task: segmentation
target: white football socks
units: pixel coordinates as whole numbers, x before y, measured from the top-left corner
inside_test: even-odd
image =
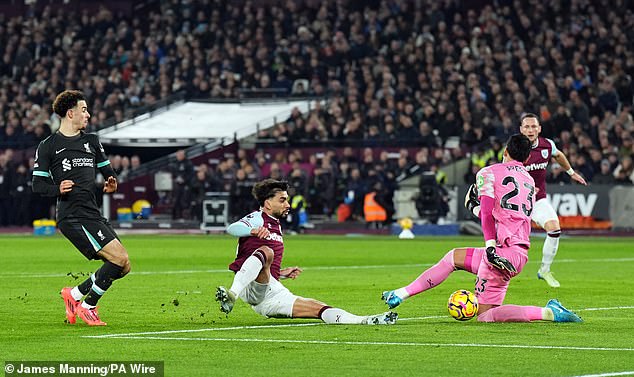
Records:
[[[74,300],[78,301],[82,299],[84,295],[81,292],[77,286],[73,287],[75,288],[72,288],[71,292],[70,292]]]
[[[558,251],[559,237],[552,237],[547,235],[546,239],[543,246],[543,250],[542,263],[540,269],[541,272],[546,272],[550,271],[550,267]]]
[[[252,255],[246,259],[241,268],[236,274],[233,281],[230,291],[236,295],[237,298],[246,286],[256,279],[262,269],[263,265],[261,261],[256,257]]]
[[[363,324],[366,318],[365,316],[357,316],[338,308],[328,308],[321,313],[321,318],[325,323],[330,324]]]
[[[547,321],[554,321],[554,314],[552,310],[549,308],[546,307],[542,308],[542,320]]]
[[[404,299],[402,300],[409,298],[407,297],[411,297],[405,288],[399,288],[394,291],[394,292],[399,298]]]

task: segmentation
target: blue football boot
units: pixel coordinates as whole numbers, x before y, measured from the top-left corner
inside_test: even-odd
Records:
[[[578,315],[571,311],[567,309],[556,299],[552,299],[547,303],[546,307],[552,310],[554,317],[554,322],[584,322]]]
[[[386,291],[382,293],[382,300],[387,304],[389,309],[393,309],[401,304],[403,300],[395,294],[396,293],[392,290],[393,291]]]

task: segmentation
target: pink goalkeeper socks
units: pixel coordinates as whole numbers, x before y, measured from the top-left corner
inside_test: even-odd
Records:
[[[532,306],[504,305],[493,308],[478,316],[478,321],[483,322],[529,322],[543,319],[542,310],[544,308]]]
[[[453,250],[451,250],[435,265],[425,271],[415,280],[407,286],[405,288],[409,296],[412,296],[434,287],[441,283],[455,270],[453,254]]]

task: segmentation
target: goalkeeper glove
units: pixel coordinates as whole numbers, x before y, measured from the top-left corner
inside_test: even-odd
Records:
[[[488,262],[495,267],[503,271],[506,270],[513,273],[517,272],[516,268],[514,267],[512,263],[505,258],[500,256],[496,252],[496,248],[492,246],[486,247],[486,253]]]
[[[472,184],[467,191],[464,204],[466,209],[476,217],[479,217],[480,207],[480,202],[478,197],[478,193],[475,184]]]

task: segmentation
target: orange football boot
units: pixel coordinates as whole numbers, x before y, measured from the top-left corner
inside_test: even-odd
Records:
[[[67,319],[70,324],[76,324],[76,310],[80,303],[81,302],[74,299],[71,293],[72,287],[64,287],[60,293],[62,298],[65,304],[66,316]]]
[[[104,326],[108,324],[100,320],[97,310],[97,307],[90,309],[84,308],[83,306],[79,305],[76,310],[77,316],[83,321],[90,326]]]

